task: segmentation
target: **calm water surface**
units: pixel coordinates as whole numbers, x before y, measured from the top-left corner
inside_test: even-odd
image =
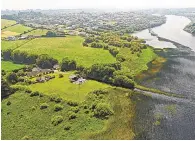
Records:
[[[173,48],[171,49],[167,49],[167,53],[158,52],[159,55],[167,59],[167,62],[163,64],[163,66],[159,72],[151,76],[150,69],[144,72],[144,78],[137,80],[140,84],[149,87],[159,89],[163,91],[174,93],[180,96],[184,97],[185,101],[191,101],[182,103],[178,100],[170,101],[170,99],[164,98],[161,96],[154,96],[147,98],[141,98],[144,99],[140,102],[138,102],[137,109],[137,113],[135,125],[135,130],[137,133],[137,139],[195,139],[195,73],[195,37],[188,33],[182,30],[191,21],[184,17],[169,15],[165,17],[167,17],[167,21],[164,25],[151,29],[161,37],[174,41],[186,46],[190,47],[192,51],[187,50],[184,48],[176,48],[172,43],[160,41],[154,36],[151,36],[148,30],[146,30],[133,34],[146,40],[148,44],[157,48]],[[149,64],[151,69],[153,64]]]

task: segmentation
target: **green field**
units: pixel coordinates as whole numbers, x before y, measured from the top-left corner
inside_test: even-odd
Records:
[[[24,51],[30,54],[39,54],[37,55],[43,54],[47,54],[52,57],[57,59],[57,60],[61,62],[64,57],[67,57],[76,61],[78,65],[81,65],[87,67],[91,66],[92,64],[99,63],[112,63],[116,62],[116,59],[106,50],[94,48],[87,47],[83,47],[82,44],[84,40],[84,39],[78,36],[66,36],[68,37],[50,38],[38,38],[33,40],[29,42],[17,49],[17,50]]]
[[[64,99],[65,100],[71,100],[80,102],[84,101],[87,95],[90,91],[96,90],[102,88],[102,89],[105,88],[109,87],[109,85],[95,81],[91,80],[87,80],[87,81],[80,85],[74,84],[69,81],[69,76],[74,73],[70,72],[67,72],[63,74],[65,76],[62,78],[58,78],[58,74],[56,74],[56,78],[45,83],[37,83],[29,86],[29,88],[33,91],[38,91],[43,93],[47,95],[56,95]]]
[[[51,102],[47,96],[40,97],[38,96],[34,97],[30,97],[30,95],[22,92],[15,93],[8,98],[2,101],[2,126],[1,131],[3,140],[24,139],[40,139],[40,140],[44,139],[48,140],[51,139],[55,140],[56,139],[60,140],[69,139],[133,139],[134,136],[132,123],[134,112],[135,112],[133,104],[130,98],[126,94],[131,94],[133,91],[128,90],[108,88],[108,94],[104,94],[100,96],[96,96],[95,94],[91,94],[90,98],[84,102],[75,107],[70,106],[65,102],[63,101],[59,103],[63,106],[63,110],[56,112],[54,110],[55,102]],[[89,107],[85,108],[83,106],[87,104],[87,106],[91,106],[92,99],[99,102],[103,101],[110,104],[114,111],[114,115],[109,118],[108,120],[104,120],[93,117],[91,111]],[[63,121],[55,127],[50,120],[55,116],[59,116],[59,115],[63,117]],[[69,120],[67,113],[78,107],[79,111],[75,114],[77,115],[76,119]],[[40,106],[43,102],[48,104],[48,108],[40,110]],[[70,126],[70,130],[64,130],[64,127],[68,125]],[[7,105],[8,101],[10,101],[12,105]],[[87,110],[90,113],[86,113]]]
[[[138,58],[137,54],[132,54],[132,52],[127,48],[121,48],[119,54],[125,58],[126,59],[123,63],[122,61],[122,68],[125,72],[129,72],[132,76],[135,76],[141,72],[148,69],[148,68],[147,64],[151,61],[155,59],[157,56],[154,52],[154,50],[153,49],[148,47],[147,49],[143,49],[142,52]]]
[[[6,27],[16,24],[16,21],[11,20],[1,19],[1,29],[5,27]]]
[[[7,28],[3,30],[2,31],[2,32],[7,31],[9,31],[21,34],[21,33],[25,33],[23,32],[31,30],[33,29],[30,27],[25,26],[20,24],[18,24]]]
[[[49,31],[45,29],[37,29],[35,30],[34,30],[30,32],[29,32],[26,34],[24,35],[47,35],[45,34]]]
[[[22,40],[10,41],[6,41],[2,40],[1,43],[1,50],[5,50],[10,49],[12,50],[15,49],[20,46],[24,44],[30,40]]]
[[[14,70],[23,68],[25,65],[19,64],[15,64],[9,61],[1,61],[1,70],[3,70],[7,72],[13,71]]]

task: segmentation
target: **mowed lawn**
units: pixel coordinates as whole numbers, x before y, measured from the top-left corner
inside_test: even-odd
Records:
[[[46,38],[37,38],[29,42],[17,49],[17,50],[24,51],[30,54],[36,54],[40,55],[43,54],[47,54],[52,57],[57,59],[60,63],[61,62],[63,58],[67,57],[76,61],[78,65],[83,65],[81,66],[88,67],[92,65],[92,64],[99,63],[112,63],[116,62],[116,59],[106,50],[94,48],[87,47],[83,47],[82,44],[84,40],[84,39],[78,36],[66,36],[68,37]]]
[[[110,87],[109,85],[95,81],[91,80],[87,80],[87,81],[80,85],[71,83],[69,80],[69,76],[74,73],[72,72],[67,72],[63,74],[64,76],[63,78],[59,78],[58,75],[59,74],[56,74],[56,78],[44,83],[38,83],[30,85],[29,84],[29,88],[33,91],[38,91],[50,96],[55,95],[60,97],[64,99],[65,100],[70,100],[79,102],[83,102],[88,94],[88,93],[94,91],[92,90],[102,89]]]
[[[122,68],[125,72],[129,72],[132,76],[135,76],[141,72],[148,69],[148,68],[147,64],[151,61],[155,59],[157,56],[154,52],[154,50],[152,48],[148,47],[147,49],[143,49],[142,52],[139,57],[138,57],[136,53],[134,54],[133,55],[129,48],[122,48],[120,49],[120,53],[118,53],[126,59],[123,63],[122,61]]]
[[[1,19],[1,29],[5,27],[6,27],[16,24],[16,21],[12,20]]]
[[[49,31],[45,29],[37,29],[35,30],[34,30],[25,34],[26,35],[47,35],[45,34]]]
[[[7,61],[1,61],[1,70],[5,70],[7,72],[13,71],[14,70],[23,68],[25,65],[19,64],[14,64],[13,62]]]
[[[18,24],[7,28],[3,30],[2,31],[2,32],[9,31],[21,34],[21,33],[25,33],[23,32],[31,30],[33,29],[30,27],[25,26],[20,24]]]
[[[14,49],[15,49],[20,46],[24,44],[30,40],[22,40],[10,41],[6,41],[2,40],[1,43],[1,50]]]

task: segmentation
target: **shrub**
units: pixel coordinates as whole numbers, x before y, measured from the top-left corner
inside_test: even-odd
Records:
[[[50,101],[55,101],[53,102],[60,103],[62,100],[62,98],[53,96],[51,98],[50,96]]]
[[[78,107],[71,107],[70,110],[76,113],[80,110],[79,109]]]
[[[77,102],[69,101],[66,103],[71,106],[78,106],[78,103]]]
[[[59,74],[59,78],[65,77],[63,75],[63,74]]]
[[[99,89],[100,90],[95,90],[94,89],[93,94],[98,94],[96,95],[101,94],[107,94],[109,92],[107,90]]]
[[[72,60],[71,60],[66,57],[67,58],[63,58],[61,65],[61,71],[67,71],[72,70],[76,70],[76,61]]]
[[[63,117],[61,116],[54,116],[51,120],[52,124],[55,126],[56,126],[62,122],[63,121]]]
[[[68,124],[64,126],[64,130],[70,130],[71,126],[72,125]]]
[[[32,97],[35,96],[39,96],[40,93],[37,91],[33,92],[29,95]]]
[[[8,106],[12,104],[11,103],[9,100],[7,103]]]
[[[54,111],[59,111],[63,109],[63,106],[59,104],[56,104],[54,107]]]
[[[78,116],[74,113],[75,112],[70,111],[68,113],[69,120],[74,119]]]
[[[28,136],[25,136],[20,139],[22,140],[31,140],[32,137]]]
[[[111,108],[110,108],[108,104],[104,103],[98,103],[95,108],[94,112],[94,116],[98,118],[105,119],[107,119],[111,114],[112,116],[113,112]]]
[[[16,73],[9,73],[7,77],[8,78],[6,78],[9,83],[14,84],[18,82],[18,75],[17,77]]]
[[[31,93],[33,91],[29,90],[25,90],[26,93]]]
[[[31,108],[33,111],[37,109],[36,108],[35,106],[31,106],[33,107]]]
[[[47,103],[43,103],[40,105],[40,109],[46,109],[49,105]]]

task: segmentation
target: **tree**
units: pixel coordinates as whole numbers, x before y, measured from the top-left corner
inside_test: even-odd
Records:
[[[56,37],[56,33],[52,31],[48,31],[46,34],[47,37]]]
[[[76,70],[76,61],[72,60],[71,60],[66,57],[67,58],[63,58],[61,65],[61,71],[67,71],[72,70]]]
[[[58,63],[58,61],[56,59],[52,58],[45,54],[46,55],[43,55],[39,56],[36,60],[36,64],[41,68],[46,69],[53,68],[54,65]]]
[[[18,82],[18,78],[16,74],[17,73],[12,73],[14,72],[10,73],[9,73],[7,77],[7,81],[12,84],[14,84]]]
[[[114,78],[114,83],[113,81],[114,85],[123,87],[133,89],[134,87],[134,82],[126,76],[122,75],[116,75]]]
[[[9,48],[8,50],[2,51],[2,56],[4,60],[10,60],[11,58],[11,52],[12,52]]]

